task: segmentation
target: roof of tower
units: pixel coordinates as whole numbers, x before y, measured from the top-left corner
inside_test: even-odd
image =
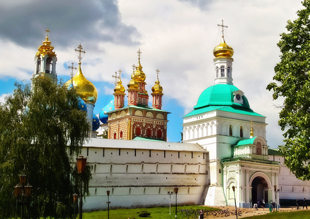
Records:
[[[224,37],[222,37],[222,41],[219,45],[214,48],[213,53],[216,58],[231,58],[233,56],[234,52],[233,48],[227,45],[225,41]]]
[[[146,78],[146,76],[142,69],[143,68],[140,62],[140,55],[141,53],[139,48],[138,53],[138,66],[136,67],[136,71],[134,71],[135,81],[138,82],[144,82]]]
[[[159,80],[157,79],[155,82],[155,84],[152,88],[152,95],[155,94],[163,95],[163,89],[161,85],[160,84]]]
[[[45,39],[45,41],[43,41],[42,45],[39,46],[38,51],[36,54],[36,56],[40,56],[40,54],[43,58],[46,54],[50,57],[56,56],[55,52],[53,51],[54,47],[52,46],[51,45],[51,41],[49,41],[48,34]]]

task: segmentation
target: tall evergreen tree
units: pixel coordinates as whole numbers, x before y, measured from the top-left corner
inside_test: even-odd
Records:
[[[310,0],[304,0],[301,4],[305,7],[297,12],[298,18],[292,22],[289,19],[287,26],[287,32],[281,34],[281,38],[278,44],[282,55],[280,56],[281,60],[275,67],[275,74],[274,78],[275,82],[270,83],[267,87],[268,90],[273,90],[273,99],[275,100],[280,97],[284,97],[284,102],[279,117],[280,117],[279,124],[284,133],[284,139],[285,145],[280,147],[280,151],[284,156],[286,165],[299,179],[306,180],[310,179],[310,105],[310,22],[309,18],[310,14]]]
[[[16,212],[16,201],[13,195],[14,186],[19,182],[18,175],[21,173],[27,174],[28,183],[33,186],[32,198],[30,197],[29,204],[25,209],[25,214],[32,218],[47,217],[49,216],[57,218],[56,209],[60,202],[66,209],[64,217],[71,217],[73,212],[71,207],[72,203],[72,195],[74,192],[78,193],[76,176],[74,166],[72,163],[81,151],[81,147],[89,135],[89,125],[86,118],[86,113],[79,110],[79,102],[78,97],[74,89],[69,90],[60,84],[55,84],[45,78],[38,78],[33,80],[32,90],[29,85],[15,84],[16,88],[13,94],[6,99],[5,103],[0,105],[0,215],[3,217],[12,217]],[[84,179],[86,187],[90,178],[89,167],[87,173]],[[87,194],[87,186],[83,191]],[[17,210],[19,215],[20,209]]]

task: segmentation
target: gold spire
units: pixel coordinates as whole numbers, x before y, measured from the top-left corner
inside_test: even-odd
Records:
[[[117,82],[116,81],[116,85],[114,89],[114,95],[116,94],[121,95],[125,95],[125,89],[123,85],[122,86],[121,75],[121,70],[117,71],[119,72],[119,76],[117,77],[117,72],[115,72],[116,74],[115,74]]]
[[[78,95],[87,103],[91,104],[95,104],[97,99],[98,94],[97,91],[96,87],[88,80],[85,77],[82,72],[81,67],[81,62],[82,56],[81,58],[81,53],[85,53],[86,52],[81,50],[83,49],[81,45],[79,45],[77,50],[76,48],[75,51],[79,52],[79,57],[78,55],[79,61],[78,65],[79,64],[77,72],[73,78],[69,80],[65,83],[65,86],[69,87],[71,83],[72,83]]]
[[[252,120],[251,122],[250,134],[250,138],[253,138],[254,136],[254,130],[252,126]]]
[[[231,58],[233,56],[234,52],[233,48],[227,45],[224,38],[224,28],[228,28],[228,26],[224,26],[224,23],[222,19],[222,25],[218,24],[218,26],[222,27],[222,31],[221,29],[222,35],[222,40],[220,44],[214,48],[213,53],[216,58]]]
[[[36,54],[36,56],[40,56],[40,54],[43,58],[46,54],[50,57],[56,56],[55,52],[53,51],[54,47],[52,46],[51,45],[51,41],[49,41],[48,33],[50,32],[48,28],[47,30],[45,30],[47,33],[46,37],[41,46],[39,46],[38,51]]]
[[[163,89],[161,85],[160,86],[160,82],[158,76],[160,71],[158,69],[156,70],[157,76],[157,81],[156,79],[155,84],[152,88],[152,95],[156,94],[163,95]]]
[[[146,76],[142,69],[143,68],[140,62],[141,55],[142,51],[141,53],[140,48],[137,53],[138,53],[138,66],[136,67],[136,71],[134,73],[135,77],[135,81],[138,82],[144,82],[146,78]]]

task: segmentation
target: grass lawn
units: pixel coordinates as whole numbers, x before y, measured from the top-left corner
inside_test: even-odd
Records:
[[[309,219],[310,217],[310,211],[296,211],[292,212],[276,212],[264,215],[249,217],[243,219],[296,219]]]
[[[174,219],[175,217],[175,206],[171,206],[171,215],[169,215],[169,207],[161,207],[147,208],[125,209],[120,209],[110,210],[110,219],[126,219],[130,218],[131,219],[136,218],[136,219],[140,218],[153,219]],[[98,219],[107,218],[108,212],[106,211],[95,211],[97,212],[83,213],[83,219]],[[187,217],[181,213],[180,214],[179,210],[184,209],[204,209],[204,211],[217,210],[219,209],[213,208],[201,206],[194,205],[196,206],[178,206],[178,219],[187,219]],[[146,211],[152,214],[148,217],[139,217],[139,216],[138,212],[142,212],[140,211]]]

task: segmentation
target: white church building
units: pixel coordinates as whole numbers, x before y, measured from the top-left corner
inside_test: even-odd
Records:
[[[73,85],[82,98],[81,108],[87,108],[87,115],[92,128],[92,135],[84,145],[81,154],[87,158],[87,164],[92,166],[92,178],[89,185],[90,194],[83,205],[84,209],[102,209],[107,208],[107,191],[110,191],[110,207],[125,207],[167,205],[171,202],[175,202],[174,188],[178,188],[177,200],[179,204],[196,204],[212,206],[234,205],[234,194],[231,187],[235,186],[235,194],[238,207],[250,207],[259,200],[264,199],[266,203],[273,201],[280,204],[284,200],[310,199],[310,183],[299,180],[294,176],[284,164],[284,159],[277,150],[268,148],[266,137],[266,117],[255,112],[251,109],[245,92],[233,85],[233,49],[227,45],[223,36],[220,44],[214,48],[215,81],[213,85],[205,89],[200,95],[197,102],[192,111],[183,117],[183,143],[166,142],[167,138],[168,112],[161,109],[162,103],[163,90],[158,78],[152,89],[152,107],[148,106],[148,94],[146,90],[144,81],[146,77],[140,62],[140,53],[137,67],[133,70],[132,79],[128,85],[128,106],[124,106],[125,89],[119,75],[116,82],[114,92],[114,107],[102,114],[107,116],[100,119],[108,133],[108,139],[98,138],[99,119],[93,112],[97,97],[97,92],[95,86],[83,76],[80,55],[79,68],[75,76],[66,83]],[[56,55],[47,36],[37,54],[34,76],[43,74],[56,79]],[[79,51],[83,52],[80,46]]]

